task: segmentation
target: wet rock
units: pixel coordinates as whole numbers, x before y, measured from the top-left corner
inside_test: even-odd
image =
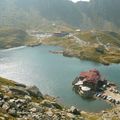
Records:
[[[31,87],[27,87],[26,89],[29,93],[30,95],[38,98],[42,98],[43,100],[43,96],[39,89],[35,86],[29,86]]]
[[[14,93],[12,94],[21,95],[29,95],[29,94],[26,90],[25,88],[21,87],[9,87],[9,89]]]
[[[6,102],[5,102],[2,107],[3,109],[7,111],[10,107],[10,105]]]

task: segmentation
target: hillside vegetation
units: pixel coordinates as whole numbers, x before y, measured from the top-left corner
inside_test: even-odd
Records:
[[[68,56],[81,58],[80,59],[90,60],[98,62],[105,64],[116,63],[120,63],[120,34],[114,32],[102,31],[83,31],[85,32],[80,31],[82,32],[71,33],[71,35],[65,37],[59,38],[61,37],[54,37],[46,39],[42,41],[44,45],[45,44],[54,45],[58,45],[64,47],[65,49],[63,53],[63,55]]]
[[[118,0],[90,0],[90,2],[85,2],[81,1],[76,3],[74,3],[68,0],[11,0],[13,1],[7,0],[1,0],[0,3],[0,26],[6,26],[19,28],[26,29],[37,28],[41,29],[45,29],[45,27],[50,26],[54,23],[58,25],[66,25],[71,26],[82,29],[83,30],[89,30],[94,29],[99,30],[103,30],[120,31],[120,20],[119,22],[120,15],[118,11],[120,11],[120,1]]]
[[[24,31],[20,29],[8,28],[0,28],[0,49],[8,48],[22,46],[31,44],[35,42],[37,42],[38,45],[38,41],[34,38],[30,36]]]
[[[61,46],[65,48],[63,55],[68,56],[81,58],[80,59],[90,60],[98,62],[105,64],[116,63],[120,63],[120,34],[114,32],[106,31],[88,31],[74,32],[73,30],[69,29],[67,30],[70,32],[68,36],[62,37],[53,36],[48,38],[38,38],[40,39],[31,36],[26,32],[24,30],[16,29],[5,28],[1,28],[0,31],[0,49],[15,47],[22,46],[34,46],[42,44],[55,45]],[[66,27],[65,29],[67,29]]]
[[[43,95],[36,86],[27,86],[23,84],[17,83],[13,81],[6,79],[0,77],[0,119],[3,120],[104,120],[102,119],[111,120],[119,120],[119,114],[120,106],[116,106],[118,107],[111,109],[113,110],[107,110],[103,112],[97,113],[89,113],[76,109],[73,105],[71,108],[67,108],[63,106],[62,106],[57,102],[55,98],[52,97],[47,95]]]

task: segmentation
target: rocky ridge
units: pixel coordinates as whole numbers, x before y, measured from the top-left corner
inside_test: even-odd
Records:
[[[55,98],[48,96],[49,95],[44,96],[39,90],[36,86],[26,86],[26,85],[13,82],[12,85],[10,82],[10,85],[2,84],[0,86],[0,120],[76,120],[81,119],[81,120],[85,119],[81,116],[80,110],[76,109],[73,105],[70,109],[65,108],[56,102]]]
[[[90,113],[83,111],[79,110],[73,106],[72,106],[69,108],[67,108],[61,105],[57,102],[55,98],[48,95],[43,95],[40,91],[36,86],[27,86],[23,84],[17,83],[16,82],[1,78],[0,79],[0,120],[119,120],[120,118],[120,106],[118,105],[116,106],[110,110],[103,111],[99,113]]]

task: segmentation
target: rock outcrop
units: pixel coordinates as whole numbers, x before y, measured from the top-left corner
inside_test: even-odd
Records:
[[[0,113],[0,119],[7,120],[9,120],[9,118],[11,118],[10,120],[15,119],[16,120],[79,120],[79,117],[81,117],[80,112],[75,107],[71,107],[71,109],[67,109],[57,103],[55,99],[53,101],[52,97],[47,96],[47,97],[42,94],[39,89],[35,86],[27,86],[23,84],[15,83],[14,85],[10,86],[6,85],[2,85],[0,88],[0,110],[3,110],[5,115],[1,115]],[[6,115],[7,115],[7,118],[5,118],[5,116],[3,116]]]
[[[12,81],[7,80],[2,78],[0,78],[0,120],[94,120],[92,119],[97,120],[119,120],[120,116],[120,107],[119,105],[114,108],[112,110],[104,111],[100,112],[102,113],[90,113],[82,111],[73,106],[72,106],[69,108],[67,108],[59,104],[56,100],[56,99],[48,95],[44,96],[36,86],[28,86],[21,84],[16,83]]]

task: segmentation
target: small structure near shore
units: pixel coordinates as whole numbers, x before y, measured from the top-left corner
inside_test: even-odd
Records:
[[[81,72],[79,76],[75,78],[75,79],[72,84],[75,91],[76,92],[80,95],[86,98],[100,98],[104,100],[111,102],[109,103],[120,104],[120,92],[116,89],[116,85],[112,83],[110,83],[105,79],[103,78],[98,70],[94,69],[92,70],[90,70],[85,72]],[[116,91],[118,92],[115,92]]]
[[[95,93],[96,91],[100,91],[100,89],[102,86],[107,84],[107,81],[101,78],[101,76],[98,70],[94,69],[92,70],[90,70],[86,72],[81,72],[79,76],[73,81],[73,85],[76,92],[85,97],[92,97]]]

